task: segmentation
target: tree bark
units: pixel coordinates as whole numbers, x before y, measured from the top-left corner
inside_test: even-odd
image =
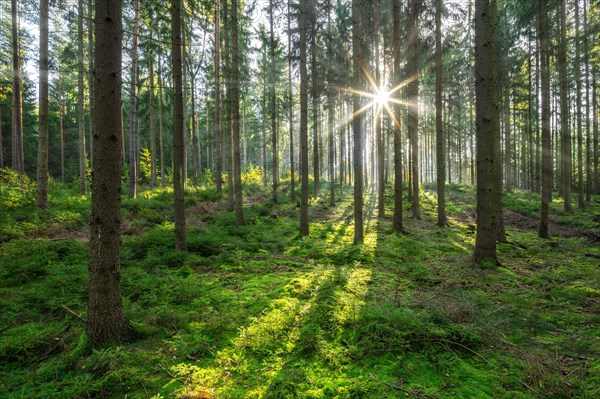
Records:
[[[232,26],[232,47],[231,56],[232,60],[231,83],[231,115],[233,131],[233,162],[234,184],[235,193],[234,204],[237,225],[240,226],[244,225],[243,201],[242,194],[241,168],[240,151],[240,137],[239,114],[239,67],[238,24],[238,0],[232,0],[231,12],[232,16],[231,22]]]
[[[39,119],[37,173],[36,207],[39,209],[46,209],[48,205],[48,0],[40,0],[40,39],[39,80]]]
[[[335,118],[334,79],[333,35],[333,29],[331,19],[331,11],[332,7],[331,0],[328,0],[328,30],[327,63],[327,77],[328,89],[327,94],[328,106],[327,104],[328,118],[328,171],[330,187],[330,199],[329,204],[331,207],[335,206],[335,185],[336,183],[334,167],[335,162],[334,143]]]
[[[403,232],[403,208],[402,188],[403,183],[402,168],[402,147],[400,107],[398,104],[392,104],[393,109],[394,135],[394,210],[392,231],[397,232]],[[393,64],[394,62],[393,73],[394,75],[393,82],[394,87],[397,91],[402,81],[400,46],[400,38],[401,34],[400,29],[401,9],[400,0],[393,0]]]
[[[568,212],[572,211],[571,185],[572,183],[572,152],[571,137],[569,121],[568,87],[567,64],[567,40],[566,11],[565,0],[559,0],[560,24],[560,36],[558,52],[558,63],[560,90],[560,111],[561,133],[561,162],[562,166],[561,171],[561,183],[564,199],[564,209]]]
[[[411,150],[411,169],[412,197],[413,201],[412,208],[413,219],[420,219],[421,217],[419,198],[419,157],[418,134],[419,115],[418,111],[419,89],[418,85],[419,71],[419,62],[418,58],[419,46],[419,34],[418,25],[419,12],[421,4],[421,0],[409,0],[409,15],[407,21],[407,39],[408,49],[407,72],[407,78],[408,82],[406,88],[409,103],[408,110],[408,132]]]
[[[577,152],[578,198],[578,208],[585,208],[583,178],[583,144],[582,121],[582,86],[580,69],[581,67],[580,34],[580,25],[579,0],[575,1],[575,56],[574,77],[576,85],[576,105],[575,109],[576,115],[577,141]]]
[[[307,26],[308,0],[299,0],[300,16],[299,24],[300,36],[300,133],[300,158],[301,190],[300,213],[300,234],[305,237],[309,234],[308,211],[308,114],[307,66]]]
[[[92,215],[90,225],[89,303],[86,330],[93,346],[100,346],[110,342],[122,342],[132,340],[135,336],[123,312],[120,284],[120,248],[121,232],[120,201],[122,154],[121,137],[121,37],[122,33],[121,18],[121,2],[114,0],[96,1],[95,10],[96,19],[95,28],[96,43],[95,52],[95,93],[97,106],[94,115],[94,162],[92,174]]]
[[[137,80],[138,50],[139,22],[140,0],[135,0],[134,7],[135,7],[134,20],[133,42],[132,51],[131,76],[129,114],[129,198],[136,198],[137,177],[136,160],[135,128],[136,118],[136,99]]]
[[[437,225],[444,228],[447,224],[445,209],[445,173],[446,175],[445,165],[444,140],[442,118],[442,88],[443,84],[441,27],[442,0],[436,0],[435,21],[435,67],[436,77],[435,96],[436,118],[436,155],[437,177]]]
[[[157,183],[156,164],[156,126],[155,113],[156,109],[155,98],[155,85],[154,62],[154,53],[152,50],[150,53],[149,68],[150,78],[149,99],[149,110],[150,108],[149,117],[150,143],[150,151],[151,163],[150,167],[151,171],[151,188],[155,188]],[[152,40],[152,30],[149,34]]]
[[[13,68],[12,95],[12,169],[20,173],[24,173],[23,127],[22,114],[22,92],[21,61],[19,31],[18,0],[11,0],[12,30],[12,64]]]
[[[86,195],[87,176],[86,153],[86,143],[84,123],[85,123],[84,114],[84,79],[83,56],[83,0],[78,0],[78,100],[77,104],[78,114],[79,150],[79,170],[80,190],[81,194]]]
[[[89,159],[90,169],[93,165],[93,139],[94,131],[93,124],[94,102],[94,87],[93,70],[94,70],[93,51],[93,0],[87,0],[87,17],[88,45],[88,73],[89,107],[89,119],[90,123],[89,130],[90,128],[89,135],[90,155]]]
[[[314,187],[314,196],[316,199],[319,195],[320,185],[320,163],[319,140],[319,95],[318,80],[317,57],[317,20],[318,16],[317,11],[317,0],[311,0],[311,73],[312,85],[311,89],[312,105],[313,151],[313,165]]]
[[[275,48],[274,19],[273,0],[269,0],[269,11],[270,33],[270,71],[271,69],[269,86],[271,101],[271,122],[272,144],[272,149],[273,167],[272,172],[273,176],[272,187],[273,191],[272,196],[273,203],[277,203],[277,194],[279,183],[279,164],[278,143],[277,130],[276,126],[277,122],[277,102],[275,87],[276,83]]]
[[[354,238],[353,240],[355,244],[362,244],[364,240],[363,215],[363,131],[362,133],[364,113],[360,112],[362,106],[362,100],[360,95],[355,93],[353,96],[353,108],[354,116],[352,121],[353,127],[354,148],[353,152],[354,186]],[[358,90],[362,90],[364,83],[361,69],[364,65],[363,54],[362,56],[364,42],[363,33],[363,24],[361,11],[364,6],[363,0],[352,0],[352,34],[353,56],[353,79],[354,87]]]
[[[183,251],[187,250],[184,192],[184,181],[185,177],[184,172],[184,122],[182,70],[182,49],[181,26],[181,0],[172,0],[171,9],[172,53],[173,83],[174,81],[173,134],[174,203],[175,213],[175,248]]]
[[[496,192],[499,186],[495,181],[498,177],[497,169],[501,167],[494,147],[499,144],[498,73],[497,65],[498,59],[496,30],[497,26],[496,0],[475,0],[475,57],[476,99],[477,157],[477,229],[474,259],[475,263],[481,265],[487,262],[497,263],[496,253],[497,213]]]
[[[221,132],[221,108],[220,103],[221,98],[220,81],[220,52],[221,48],[220,29],[220,0],[216,0],[215,7],[215,61],[214,65],[215,71],[215,122],[214,126],[215,142],[216,183],[217,194],[222,192],[222,152],[221,145],[222,141]]]
[[[292,201],[295,201],[295,175],[294,144],[293,117],[293,100],[292,77],[291,35],[292,37],[291,28],[291,23],[290,4],[291,0],[288,0],[287,5],[287,19],[288,41],[288,91],[289,113],[289,129],[290,151],[290,197]]]
[[[158,58],[158,99],[157,104],[158,110],[159,132],[160,161],[160,171],[161,187],[165,187],[166,183],[165,176],[165,160],[164,137],[164,130],[162,113],[163,111],[163,87],[162,73],[161,54],[159,51]]]

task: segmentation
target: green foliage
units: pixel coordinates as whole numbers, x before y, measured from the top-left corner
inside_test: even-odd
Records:
[[[449,185],[450,228],[435,229],[434,193],[424,190],[423,221],[405,221],[409,235],[390,234],[389,220],[368,221],[364,246],[352,245],[351,199],[344,193],[334,209],[315,201],[311,206],[311,237],[298,237],[296,204],[257,201],[245,206],[248,226],[236,227],[234,213],[224,211],[221,199],[209,185],[186,191],[189,252],[174,251],[171,188],[142,191],[136,200],[123,198],[122,289],[126,314],[143,338],[134,343],[95,350],[90,347],[83,324],[73,313],[85,318],[88,255],[85,224],[89,218],[89,201],[55,181],[50,187],[51,209],[37,214],[28,199],[31,183],[11,173],[6,178],[18,204],[2,214],[1,231],[19,227],[19,234],[6,237],[0,245],[0,364],[0,396],[8,398],[85,397],[177,398],[196,397],[314,398],[447,397],[555,398],[596,396],[598,362],[593,355],[597,348],[595,307],[600,281],[596,272],[598,249],[589,243],[597,226],[590,222],[600,210],[595,202],[590,208],[565,215],[553,204],[555,246],[538,238],[535,229],[517,219],[507,219],[510,243],[498,246],[501,266],[488,269],[473,268],[470,261],[474,240],[470,214],[474,192],[469,186]],[[511,212],[536,207],[537,195],[516,191],[504,194],[507,207]],[[254,184],[262,185],[260,169],[252,168]]]

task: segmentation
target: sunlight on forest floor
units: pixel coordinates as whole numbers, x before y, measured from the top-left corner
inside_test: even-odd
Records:
[[[367,235],[363,247],[352,245],[353,211],[350,192],[339,193],[337,207],[329,208],[326,190],[311,206],[311,236],[299,237],[296,205],[282,197],[279,205],[257,199],[244,207],[248,225],[238,229],[233,213],[225,212],[213,189],[190,189],[187,195],[189,253],[173,251],[172,189],[145,190],[136,200],[123,200],[122,284],[126,314],[145,338],[128,345],[90,351],[78,315],[85,319],[88,252],[86,242],[89,202],[56,182],[51,190],[51,208],[46,214],[33,211],[32,183],[24,183],[17,189],[1,188],[0,203],[7,210],[0,219],[0,315],[1,397],[255,398],[425,398],[464,397],[491,398],[596,398],[600,393],[599,326],[600,318],[599,233],[600,197],[595,197],[589,208],[565,215],[558,200],[551,204],[551,240],[537,238],[538,195],[518,190],[504,194],[508,243],[499,244],[500,267],[482,270],[471,265],[475,233],[474,188],[464,185],[448,186],[449,229],[435,228],[435,187],[425,185],[422,192],[423,220],[413,221],[409,210],[405,211],[406,236],[391,234],[391,218],[376,219],[375,197],[366,197]],[[386,197],[389,216],[394,198]]]

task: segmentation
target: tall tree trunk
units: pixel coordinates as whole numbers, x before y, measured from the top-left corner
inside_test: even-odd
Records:
[[[24,173],[23,129],[22,112],[22,92],[21,61],[19,31],[18,0],[11,0],[12,30],[12,61],[13,61],[12,100],[12,169],[20,173]]]
[[[407,75],[408,83],[406,89],[409,103],[408,124],[408,131],[411,149],[412,185],[413,202],[412,207],[413,219],[420,219],[421,217],[419,198],[419,159],[418,130],[419,118],[418,111],[419,89],[418,85],[419,71],[419,62],[418,58],[419,46],[419,32],[418,25],[419,12],[421,5],[421,0],[409,0],[409,15],[407,21],[407,40],[408,48]]]
[[[121,37],[122,33],[121,18],[121,2],[114,0],[96,1],[95,8],[96,21],[95,26],[96,45],[95,50],[95,84],[96,108],[94,114],[94,162],[92,176],[92,214],[90,225],[89,303],[86,330],[93,346],[100,346],[109,342],[125,342],[135,337],[123,312],[120,284],[120,253],[121,227],[120,204],[122,152],[120,129],[121,129]]]
[[[560,36],[558,52],[558,61],[560,92],[560,110],[561,132],[561,162],[562,166],[561,171],[562,175],[561,182],[564,198],[564,209],[568,212],[572,211],[571,184],[572,186],[572,152],[571,137],[569,121],[568,86],[567,63],[567,40],[566,11],[565,0],[559,0],[560,18]]]
[[[441,22],[442,0],[436,0],[435,21],[435,67],[436,77],[435,96],[436,118],[436,155],[437,177],[437,225],[444,228],[447,224],[445,208],[445,165],[444,142],[442,119],[442,89],[443,81],[442,70],[443,66],[442,63]]]
[[[384,103],[378,105],[375,118],[375,136],[377,152],[377,179],[378,200],[377,205],[379,218],[385,217],[385,151],[382,127],[382,118],[381,116],[384,111],[384,106],[388,105]],[[378,90],[383,90],[381,82],[381,78],[379,54],[380,41],[379,28],[379,11],[374,2],[373,4],[373,10],[374,26],[373,33],[375,36],[374,44],[375,58],[375,62],[376,82]]]
[[[175,248],[183,251],[187,250],[184,192],[184,153],[185,149],[184,144],[184,122],[182,68],[181,5],[181,0],[172,0],[171,9],[172,53],[173,83],[174,81],[173,150],[173,166],[175,222]]]
[[[503,113],[504,121],[503,125],[504,129],[504,174],[506,190],[510,191],[513,189],[512,172],[512,146],[511,137],[510,114],[510,97],[509,93],[510,87],[510,78],[508,72],[505,72],[504,81],[502,86],[503,94]],[[507,60],[508,56],[505,56],[504,68],[507,70],[508,66]]]
[[[2,126],[2,122],[1,124],[2,118],[2,107],[0,103],[0,168],[4,168],[4,152],[3,145]]]
[[[300,213],[300,234],[306,237],[309,233],[308,212],[308,118],[307,61],[307,26],[308,0],[299,0],[300,16],[299,24],[300,36],[300,133],[300,158],[301,190]]]
[[[161,187],[165,187],[166,183],[165,176],[165,160],[164,137],[164,130],[162,113],[163,111],[163,88],[162,71],[161,54],[159,51],[158,58],[158,99],[157,104],[158,110],[159,132],[160,161],[160,171]]]
[[[138,53],[139,20],[140,4],[140,0],[135,0],[134,7],[135,7],[133,39],[131,71],[130,100],[129,107],[129,198],[136,198],[137,175],[136,164],[136,159],[137,155],[135,150],[136,148],[135,140],[136,106],[137,73]]]
[[[331,19],[331,15],[332,7],[331,0],[329,0],[327,9],[328,11],[328,30],[327,63],[327,77],[328,89],[327,93],[328,97],[328,128],[328,175],[330,186],[330,200],[329,204],[331,207],[335,206],[335,185],[336,183],[334,167],[335,162],[334,143],[334,132],[335,128],[334,123],[335,116],[334,81],[334,68],[333,64],[334,60],[333,53],[333,29]]]
[[[90,168],[93,167],[93,136],[94,132],[93,125],[94,99],[94,81],[93,72],[94,74],[93,47],[93,0],[87,0],[87,15],[88,47],[88,79],[89,101],[89,119],[90,123],[89,130],[89,143],[90,149],[89,151],[90,155],[89,160]]]
[[[242,196],[241,166],[240,153],[239,104],[239,66],[238,26],[238,0],[232,0],[231,13],[232,32],[231,55],[232,60],[231,71],[231,101],[232,107],[231,112],[231,116],[233,127],[233,165],[235,198],[234,203],[236,218],[236,222],[238,226],[244,225],[243,201]]]
[[[214,65],[215,73],[215,120],[214,127],[215,141],[216,185],[217,193],[222,193],[222,150],[221,145],[222,141],[221,124],[221,111],[220,68],[220,53],[221,47],[220,28],[221,24],[220,19],[220,0],[215,0],[215,61]]]
[[[313,165],[314,187],[314,196],[315,198],[319,196],[320,184],[320,167],[319,138],[319,96],[318,79],[317,56],[317,0],[311,0],[311,71],[312,85],[311,89],[312,103],[313,142]]]
[[[353,121],[354,155],[353,159],[354,179],[354,244],[362,244],[364,240],[363,215],[363,205],[364,201],[363,196],[363,125],[364,113],[360,112],[362,105],[362,100],[360,94],[353,94]],[[361,69],[364,65],[363,55],[364,37],[363,24],[361,11],[365,4],[362,0],[352,0],[352,35],[353,57],[353,80],[354,86],[357,90],[361,90],[364,86],[364,82]]]
[[[394,205],[393,226],[392,228],[394,232],[403,232],[402,186],[403,182],[402,173],[402,144],[399,105],[393,103],[393,120],[394,124],[393,128],[394,136]],[[396,91],[402,80],[400,45],[400,29],[401,9],[400,0],[393,0],[393,84]]]
[[[595,66],[592,71],[592,101],[593,109],[592,113],[593,117],[593,145],[594,151],[593,151],[594,185],[594,189],[596,194],[600,194],[600,184],[599,161],[599,131],[598,127],[599,123],[598,110],[597,87],[597,78],[598,70]]]
[[[481,265],[486,262],[497,263],[496,253],[497,213],[496,192],[498,185],[495,181],[498,177],[497,169],[501,167],[494,147],[499,144],[499,125],[498,100],[498,73],[497,64],[498,60],[496,28],[497,24],[496,0],[475,0],[475,53],[476,103],[477,147],[477,231],[474,258],[475,263]]]
[[[580,69],[581,67],[580,40],[580,27],[579,0],[575,1],[575,58],[574,77],[576,85],[576,105],[575,110],[576,114],[577,142],[577,153],[578,189],[578,208],[585,208],[583,178],[583,145],[582,122],[582,86]]]
[[[63,115],[63,111],[64,105],[63,101],[62,84],[62,74],[63,73],[59,72],[59,76],[57,84],[58,107],[59,117],[59,130],[60,152],[60,161],[61,179],[64,183],[65,179],[65,153],[64,138]],[[59,63],[59,70],[61,68]]]
[[[78,118],[79,146],[79,168],[80,190],[81,194],[86,194],[87,167],[86,162],[86,143],[84,123],[84,78],[83,55],[83,0],[78,0],[78,107]]]
[[[291,35],[292,37],[291,28],[291,21],[290,4],[291,0],[288,0],[287,5],[288,53],[288,91],[289,113],[289,129],[290,151],[290,191],[291,200],[295,202],[295,175],[294,144],[293,119],[293,101],[292,76]]]
[[[149,68],[150,78],[149,97],[149,110],[150,108],[149,117],[150,143],[150,158],[151,188],[155,188],[157,183],[156,164],[156,125],[155,114],[156,110],[155,97],[155,85],[154,62],[154,53],[152,50],[150,53]],[[152,31],[150,31],[150,37],[152,41]]]
[[[276,82],[275,51],[274,19],[273,0],[269,0],[270,44],[270,83],[269,85],[271,101],[271,122],[272,144],[272,149],[273,167],[272,171],[273,177],[272,185],[273,189],[272,197],[273,203],[277,203],[277,194],[279,183],[279,164],[278,143],[277,130],[276,126],[277,122],[277,107],[275,86]]]
[[[46,209],[48,205],[48,0],[40,0],[40,45],[39,74],[39,125],[38,148],[36,206],[39,209]]]
[[[541,181],[542,203],[540,227],[539,232],[539,236],[543,238],[548,238],[548,220],[549,204],[552,198],[553,174],[552,134],[550,125],[551,113],[550,70],[549,37],[548,32],[546,4],[545,0],[538,0],[538,22],[540,75],[541,97],[541,107],[542,111],[541,120],[542,150],[542,172]]]
[[[588,3],[584,0],[584,51],[585,73],[586,99],[586,179],[586,201],[587,205],[591,202],[592,184],[591,150],[592,146],[591,137],[590,114],[590,68],[589,39],[589,35],[587,13]]]

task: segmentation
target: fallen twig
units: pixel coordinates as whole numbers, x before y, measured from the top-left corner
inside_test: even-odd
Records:
[[[83,320],[83,317],[79,315],[72,310],[65,306],[66,305],[61,305],[61,307],[69,313],[76,317],[77,318],[85,324],[86,322],[84,318]]]
[[[185,383],[182,379],[178,377],[173,374],[161,364],[159,364],[159,367],[164,371],[172,378],[182,383],[182,384],[186,384]]]

